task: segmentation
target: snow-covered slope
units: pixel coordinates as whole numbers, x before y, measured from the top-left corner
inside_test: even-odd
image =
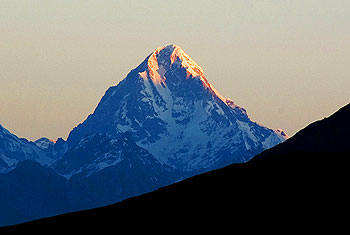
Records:
[[[2,160],[0,164],[0,172],[5,172],[12,168],[20,161],[28,160],[32,160],[38,162],[43,165],[48,165],[53,164],[54,160],[44,152],[34,143],[22,138],[19,138],[10,132],[0,125],[0,159]]]
[[[129,73],[126,78],[117,85],[109,88],[100,102],[93,114],[71,132],[68,139],[69,146],[73,146],[87,136],[100,133],[113,137],[119,137],[124,133],[128,132],[136,143],[154,155],[158,161],[174,168],[192,172],[204,171],[225,166],[232,163],[245,162],[264,150],[282,142],[286,138],[281,133],[262,126],[250,120],[245,110],[235,104],[231,99],[225,98],[208,82],[201,67],[188,56],[179,46],[171,45],[157,49],[150,55],[136,68]]]
[[[128,134],[123,135],[120,139],[115,139],[103,134],[96,134],[82,138],[80,142],[66,152],[62,158],[58,159],[53,166],[58,173],[69,179],[73,176],[88,177],[105,169],[123,164],[125,165],[125,161],[129,161],[129,165],[124,169],[120,169],[120,172],[130,171],[131,168],[134,168],[135,159],[143,165],[143,168],[153,174],[157,172],[164,172],[164,173],[172,171],[172,169],[162,164],[156,159],[146,150],[136,145],[128,136]],[[132,172],[136,175],[139,172]],[[156,179],[160,181],[162,179]]]

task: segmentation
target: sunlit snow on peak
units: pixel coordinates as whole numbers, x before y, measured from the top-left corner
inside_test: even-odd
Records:
[[[139,76],[144,80],[150,79],[155,86],[166,86],[166,72],[180,68],[184,68],[186,71],[186,79],[199,79],[204,87],[212,92],[214,96],[215,96],[221,100],[229,106],[233,107],[235,106],[233,101],[222,96],[207,79],[202,68],[187,54],[184,51],[180,46],[173,44],[161,47],[160,47],[155,50],[147,59],[147,68],[144,72],[139,72]]]

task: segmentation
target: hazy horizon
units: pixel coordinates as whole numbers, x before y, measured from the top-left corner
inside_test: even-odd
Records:
[[[282,129],[291,136],[310,123],[330,115],[350,102],[350,13],[350,1],[242,1],[191,1],[109,1],[77,0],[73,1],[17,0],[0,0],[0,80],[0,124],[18,136],[33,140],[44,136],[53,139],[60,137],[66,138],[70,131],[92,113],[107,89],[124,79],[129,72],[137,66],[156,48],[171,44],[179,45],[202,67],[209,82],[224,96],[231,99],[238,105],[245,108],[252,120],[273,129]]]

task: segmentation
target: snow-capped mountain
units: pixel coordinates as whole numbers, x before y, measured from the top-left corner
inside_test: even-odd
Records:
[[[52,164],[55,160],[50,157],[35,144],[23,138],[19,138],[15,135],[10,132],[0,125],[0,172],[5,172],[12,168],[20,161],[28,160],[32,160],[38,162],[43,165],[48,165]]]
[[[55,142],[55,140],[51,140],[45,137],[39,139],[34,142],[36,146],[40,148],[43,151],[51,158],[55,160],[56,160],[63,156],[64,154],[68,149],[68,144],[62,138],[58,138]]]
[[[11,224],[64,212],[93,208],[113,203],[166,186],[193,175],[235,163],[247,161],[257,154],[285,140],[286,136],[283,131],[266,128],[250,120],[245,110],[234,103],[231,99],[225,98],[208,82],[201,67],[192,60],[179,46],[171,45],[157,49],[151,54],[119,84],[108,89],[95,110],[86,120],[71,131],[67,141],[59,139],[55,142],[45,138],[32,142],[17,137],[0,126],[0,174],[0,182],[5,196],[0,201],[0,218],[8,218],[6,224]],[[37,179],[45,179],[44,185]],[[19,186],[13,189],[11,182]]]
[[[46,150],[55,145],[56,141],[55,140],[51,140],[45,137],[41,138],[33,142],[39,147],[39,148],[44,149]]]
[[[134,141],[141,147],[147,150],[161,163],[174,168],[190,172],[199,172],[222,167],[229,164],[247,161],[257,154],[285,140],[284,133],[264,127],[250,120],[245,110],[234,103],[231,99],[225,98],[208,82],[201,67],[184,52],[179,46],[171,45],[157,49],[150,55],[136,68],[131,71],[124,80],[117,85],[109,88],[93,113],[70,133],[68,143],[71,148],[88,136],[100,133],[113,138],[118,138],[125,133],[129,133]]]

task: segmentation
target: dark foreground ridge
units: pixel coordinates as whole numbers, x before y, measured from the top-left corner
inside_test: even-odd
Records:
[[[92,229],[118,231],[122,228],[155,231],[160,228],[175,229],[184,229],[188,228],[203,230],[211,228],[234,228],[249,226],[254,226],[259,229],[262,225],[267,226],[286,225],[285,229],[304,223],[309,224],[313,221],[317,221],[319,227],[326,221],[336,220],[340,222],[346,220],[349,207],[348,181],[350,173],[349,169],[350,149],[350,105],[347,105],[330,117],[311,124],[283,143],[260,154],[247,163],[243,164],[234,164],[224,168],[193,177],[175,184],[141,196],[128,199],[120,203],[105,207],[87,211],[77,212],[31,222],[6,228],[10,230],[36,231],[48,229],[48,231],[71,230],[88,231]]]

